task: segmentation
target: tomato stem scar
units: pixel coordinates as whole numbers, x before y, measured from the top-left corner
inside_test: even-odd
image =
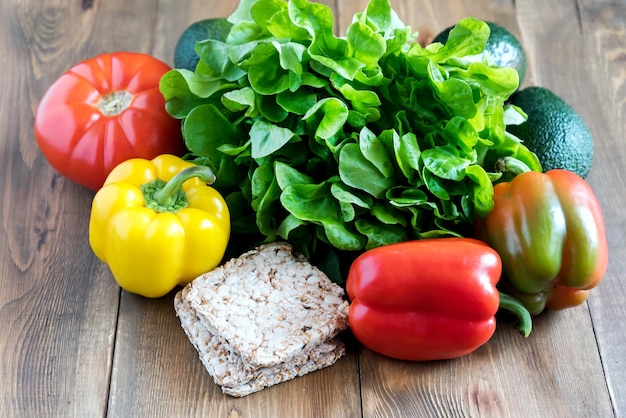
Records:
[[[98,107],[102,113],[106,116],[113,116],[117,115],[121,113],[127,108],[128,108],[133,98],[132,94],[124,90],[114,91],[104,96],[102,96],[98,103]]]

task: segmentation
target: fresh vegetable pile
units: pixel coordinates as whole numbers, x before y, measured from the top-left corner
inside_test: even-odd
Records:
[[[333,15],[327,6],[302,0],[286,1],[243,1],[229,20],[234,24],[225,43],[211,38],[196,45],[200,60],[195,72],[176,68],[162,77],[161,88],[169,114],[183,120],[183,135],[193,161],[211,166],[217,174],[216,188],[224,195],[233,215],[233,235],[259,233],[262,241],[288,240],[297,250],[320,263],[333,278],[341,281],[338,259],[351,260],[345,254],[412,239],[466,234],[476,216],[485,217],[493,207],[493,183],[503,175],[496,171],[495,162],[503,155],[519,159],[537,171],[541,168],[535,156],[513,136],[506,133],[507,124],[523,122],[524,113],[504,102],[518,88],[518,74],[511,68],[494,66],[483,52],[490,31],[486,23],[472,18],[462,19],[451,32],[445,45],[437,43],[421,47],[408,27],[400,21],[387,0],[371,0],[364,12],[356,15],[344,38],[335,37]]]
[[[213,38],[195,41],[196,30],[184,32],[184,40],[193,39],[198,61],[194,68],[170,68],[160,62],[145,70],[146,55],[129,53],[105,54],[79,64],[61,77],[43,98],[35,119],[35,135],[44,155],[61,174],[96,191],[90,221],[90,245],[123,289],[148,297],[159,297],[261,244],[286,241],[347,291],[351,304],[348,321],[356,338],[373,351],[401,359],[424,360],[451,358],[470,353],[490,339],[496,329],[494,316],[500,309],[513,313],[524,337],[531,332],[532,317],[547,309],[562,309],[580,305],[605,274],[609,253],[600,203],[583,177],[561,165],[584,159],[584,176],[591,166],[593,146],[591,135],[573,109],[549,94],[551,118],[536,118],[548,101],[533,104],[528,114],[510,98],[526,98],[516,69],[498,65],[486,47],[492,26],[470,16],[445,32],[445,41],[422,46],[386,0],[370,0],[364,11],[355,15],[344,37],[335,36],[333,14],[327,6],[304,0],[243,0],[228,20],[220,19]],[[526,143],[510,132],[542,132]],[[581,156],[562,146],[567,143],[585,144]],[[556,120],[570,120],[569,127],[542,126]],[[176,49],[189,56],[189,45],[179,42]],[[524,144],[532,144],[545,150],[537,154]],[[500,39],[513,39],[500,26]]]

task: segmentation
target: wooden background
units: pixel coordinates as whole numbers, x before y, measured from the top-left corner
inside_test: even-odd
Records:
[[[533,334],[525,341],[506,323],[501,323],[493,339],[473,354],[453,361],[424,363],[400,362],[384,358],[349,342],[349,354],[329,368],[240,399],[224,397],[206,373],[175,317],[171,295],[154,301],[119,291],[105,266],[94,257],[88,245],[87,226],[93,192],[65,180],[52,170],[37,148],[33,135],[33,116],[42,95],[58,76],[78,61],[100,53],[127,50],[150,53],[172,65],[175,42],[188,24],[206,17],[226,17],[237,3],[219,0],[0,0],[0,189],[3,194],[0,236],[0,417],[541,417],[617,417],[626,414],[625,309],[626,238],[625,229],[626,186],[621,172],[626,156],[624,112],[626,105],[626,1],[622,0],[391,0],[403,21],[418,31],[423,42],[467,15],[505,25],[521,39],[530,63],[525,84],[547,86],[573,106],[588,124],[596,140],[594,166],[588,179],[603,205],[610,246],[610,265],[605,279],[584,305],[567,311],[547,313],[536,319]],[[364,9],[365,0],[324,0],[336,13],[338,33],[344,33],[354,12]]]

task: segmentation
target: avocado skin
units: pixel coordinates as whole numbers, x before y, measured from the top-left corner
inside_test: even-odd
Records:
[[[546,87],[532,86],[519,91],[510,98],[511,103],[521,108],[528,116],[527,121],[520,125],[511,125],[507,127],[508,131],[522,140],[527,147],[536,154],[540,161],[544,172],[553,169],[566,169],[586,178],[591,168],[593,157],[594,145],[592,136],[587,126],[577,112],[568,104]]]
[[[215,39],[224,43],[229,32],[233,25],[225,18],[210,18],[198,21],[187,27],[178,40],[174,52],[174,68],[183,69],[194,71],[200,59],[195,50],[195,46],[196,42],[208,39]]]

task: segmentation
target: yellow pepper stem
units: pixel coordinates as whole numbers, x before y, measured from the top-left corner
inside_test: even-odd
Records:
[[[166,182],[158,178],[151,182],[141,186],[141,190],[145,201],[145,206],[157,212],[170,212],[174,213],[186,207],[188,203],[186,196],[182,188],[182,184],[186,181],[192,178],[198,178],[207,184],[211,184],[215,182],[216,178],[214,173],[209,167],[203,166],[193,166],[185,169],[177,173],[170,181]]]

